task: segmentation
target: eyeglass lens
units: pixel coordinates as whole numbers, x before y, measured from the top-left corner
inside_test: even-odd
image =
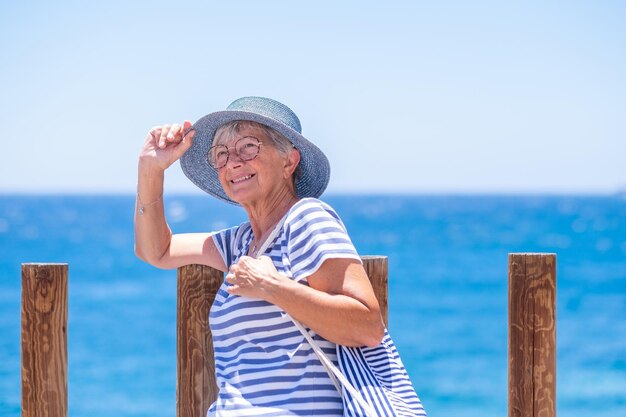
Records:
[[[219,169],[223,167],[227,164],[230,154],[230,149],[234,149],[237,156],[240,160],[247,161],[254,159],[258,154],[261,143],[257,138],[251,137],[244,137],[236,141],[233,148],[229,148],[224,145],[217,145],[210,148],[208,154],[208,161],[211,166],[216,169]]]

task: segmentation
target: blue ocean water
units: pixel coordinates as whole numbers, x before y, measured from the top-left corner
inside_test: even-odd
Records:
[[[559,416],[626,416],[626,199],[620,197],[576,196],[348,196],[332,195],[325,198],[340,214],[360,254],[389,256],[390,331],[417,390],[430,416],[506,416],[507,410],[507,257],[509,252],[556,252],[557,258],[557,412]],[[176,271],[160,271],[136,259],[133,252],[133,196],[4,196],[0,198],[0,416],[20,416],[20,266],[22,262],[66,262],[70,264],[68,349],[69,365],[69,416],[175,416],[176,339]],[[235,224],[245,219],[244,211],[203,196],[167,196],[166,207],[170,224],[175,232],[209,231]]]

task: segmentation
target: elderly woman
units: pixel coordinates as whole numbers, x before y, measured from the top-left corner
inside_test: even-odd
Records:
[[[210,408],[208,416],[293,416],[343,416],[341,396],[314,352],[291,320],[290,316],[304,325],[329,357],[336,362],[335,346],[375,346],[380,343],[385,331],[376,299],[359,257],[339,217],[331,207],[318,199],[329,182],[329,163],[323,152],[301,135],[300,121],[289,108],[273,100],[257,97],[246,97],[233,102],[226,110],[207,115],[192,126],[189,122],[155,127],[148,134],[139,158],[138,190],[135,216],[136,256],[157,267],[169,269],[192,263],[207,265],[228,272],[210,311],[210,326],[214,341],[215,363],[219,392],[217,400]],[[162,199],[164,171],[179,158],[186,175],[200,188],[221,200],[241,205],[248,215],[248,221],[232,228],[210,233],[173,234],[165,219]]]

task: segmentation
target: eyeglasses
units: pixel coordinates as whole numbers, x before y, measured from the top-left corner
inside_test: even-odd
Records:
[[[231,149],[233,148],[238,158],[243,161],[249,161],[255,158],[258,154],[262,143],[255,137],[248,136],[238,139],[232,148],[230,148],[224,145],[217,145],[210,148],[207,155],[207,160],[210,166],[217,170],[225,167],[229,159]]]

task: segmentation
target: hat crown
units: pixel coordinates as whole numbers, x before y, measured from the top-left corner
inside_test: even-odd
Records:
[[[279,102],[268,98],[260,97],[243,97],[232,102],[227,108],[227,110],[233,110],[244,111],[258,114],[272,119],[278,122],[282,123],[301,134],[302,133],[300,121],[294,112],[290,108]]]

